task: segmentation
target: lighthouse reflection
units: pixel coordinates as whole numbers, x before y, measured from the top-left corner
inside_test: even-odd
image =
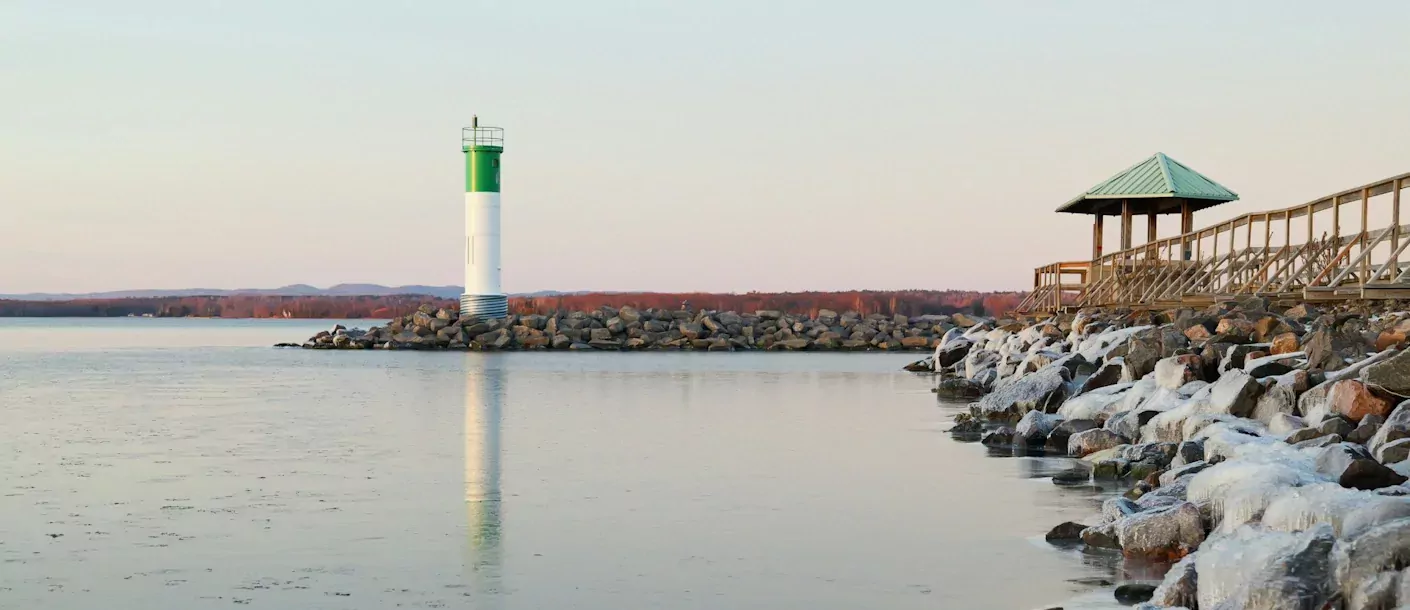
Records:
[[[467,354],[466,366],[465,415],[466,500],[468,509],[469,561],[471,576],[477,592],[491,599],[499,598],[502,556],[501,447],[502,410],[504,394],[504,373],[493,362],[474,354]]]

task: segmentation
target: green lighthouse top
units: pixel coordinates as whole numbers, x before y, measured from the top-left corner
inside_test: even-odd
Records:
[[[462,152],[469,152],[473,150],[487,152],[503,152],[503,129],[498,127],[482,127],[478,125],[478,117],[472,117],[472,125],[462,129]]]

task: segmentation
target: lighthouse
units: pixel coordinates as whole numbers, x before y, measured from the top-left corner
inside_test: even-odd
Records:
[[[496,127],[482,127],[478,125],[478,117],[473,117],[471,126],[462,129],[462,149],[465,155],[466,173],[465,219],[466,223],[465,264],[465,291],[461,298],[461,316],[471,315],[486,318],[502,318],[508,316],[507,297],[501,286],[500,212],[501,169],[500,162],[503,149],[503,129]]]

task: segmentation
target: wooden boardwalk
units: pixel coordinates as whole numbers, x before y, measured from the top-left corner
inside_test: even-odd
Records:
[[[1035,269],[1033,290],[1017,309],[1017,313],[1034,314],[1098,306],[1143,308],[1198,307],[1251,295],[1265,296],[1277,302],[1410,298],[1410,228],[1401,217],[1401,193],[1410,179],[1409,172],[1329,195],[1295,207],[1246,214],[1211,226],[1107,254],[1100,254],[1101,215],[1097,215],[1093,260],[1050,264]],[[1123,245],[1130,244],[1130,210],[1123,212]],[[1155,217],[1152,211],[1150,227],[1154,234]]]

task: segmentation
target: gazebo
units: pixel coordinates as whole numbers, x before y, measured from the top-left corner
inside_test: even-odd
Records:
[[[1179,213],[1181,220],[1180,231],[1182,235],[1193,231],[1193,212],[1239,199],[1236,193],[1162,153],[1158,153],[1098,184],[1057,209],[1059,213],[1087,214],[1094,216],[1092,259],[1094,263],[1103,257],[1103,216],[1121,216],[1120,250],[1132,249],[1133,219],[1137,214],[1147,216],[1147,244],[1156,240],[1158,215]],[[1190,258],[1187,244],[1182,258]]]

